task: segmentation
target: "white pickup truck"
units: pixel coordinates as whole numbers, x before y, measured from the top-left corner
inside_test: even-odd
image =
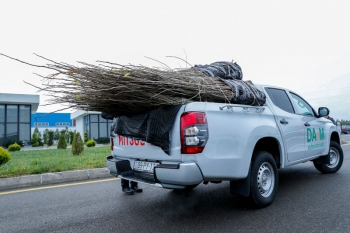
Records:
[[[253,85],[259,90],[265,93],[267,98],[264,106],[251,106],[245,105],[202,102],[195,102],[182,105],[173,122],[169,134],[169,149],[168,154],[159,147],[138,139],[116,134],[115,125],[119,122],[116,120],[111,128],[111,155],[107,157],[107,165],[110,171],[111,175],[129,180],[169,189],[192,189],[201,183],[229,181],[231,193],[249,197],[258,208],[266,207],[272,203],[276,195],[278,184],[278,170],[296,164],[312,161],[316,169],[323,173],[333,173],[339,170],[343,162],[343,153],[340,143],[340,136],[335,125],[330,120],[323,118],[330,113],[327,107],[320,107],[317,112],[299,95],[292,91],[276,87],[260,85]]]

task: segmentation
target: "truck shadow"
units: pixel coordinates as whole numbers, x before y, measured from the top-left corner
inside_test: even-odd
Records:
[[[114,214],[125,224],[126,220],[130,228],[147,230],[143,227],[151,222],[156,222],[158,230],[170,232],[179,232],[179,229],[188,229],[181,232],[196,232],[200,229],[209,232],[254,232],[258,229],[264,232],[285,232],[285,223],[288,218],[292,224],[287,225],[291,232],[307,232],[312,231],[316,228],[321,229],[331,229],[331,225],[325,221],[318,221],[318,215],[308,213],[317,213],[322,215],[331,212],[343,211],[348,212],[350,205],[348,201],[350,186],[349,179],[350,171],[347,160],[345,165],[336,174],[322,174],[316,170],[311,162],[300,164],[279,170],[279,185],[276,197],[272,205],[262,209],[257,209],[251,204],[250,199],[230,194],[228,181],[217,184],[210,183],[207,185],[201,184],[190,192],[182,192],[145,186],[145,192],[140,195],[136,194],[130,199],[134,201],[120,207]],[[304,218],[315,219],[314,224],[304,220]],[[129,201],[129,197],[123,196],[122,202]],[[133,206],[137,206],[137,212],[133,211]],[[224,226],[231,226],[227,230]]]
[[[194,189],[189,191],[169,190],[162,190],[164,196],[162,202],[158,200],[157,205],[161,206],[170,211],[170,215],[178,213],[181,214],[186,214],[209,211],[212,212],[216,210],[221,211],[256,211],[257,209],[251,202],[249,198],[242,197],[238,195],[232,195],[229,191],[229,182],[228,181],[216,184],[200,185]],[[326,186],[330,189],[335,188],[334,179],[336,177],[340,178],[341,174],[322,174],[315,169],[311,163],[297,165],[279,171],[279,182],[277,195],[273,204],[269,208],[274,208],[274,206],[279,205],[288,200],[295,200],[301,197],[304,197],[316,195],[320,190],[325,191],[324,187]]]

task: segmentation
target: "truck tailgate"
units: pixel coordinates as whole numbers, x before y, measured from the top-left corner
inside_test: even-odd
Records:
[[[115,134],[113,138],[114,142],[113,151],[113,155],[120,159],[126,158],[125,159],[145,160],[156,161],[156,160],[163,161],[182,161],[181,151],[180,126],[180,121],[181,115],[184,111],[184,105],[178,112],[170,131],[169,134],[170,143],[169,148],[169,153],[167,153],[159,147],[147,142],[140,140],[135,139],[128,137]]]

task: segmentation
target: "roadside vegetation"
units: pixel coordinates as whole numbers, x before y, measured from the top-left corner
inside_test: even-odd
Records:
[[[101,168],[106,166],[106,156],[110,154],[110,145],[105,146],[85,148],[80,155],[73,155],[72,150],[68,149],[63,150],[57,149],[34,150],[22,151],[11,151],[11,160],[1,166],[0,167],[0,178],[13,177],[23,175],[38,174],[52,172],[59,172],[63,171],[84,169],[97,168]]]

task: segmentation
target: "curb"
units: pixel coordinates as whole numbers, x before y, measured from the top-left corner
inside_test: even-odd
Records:
[[[107,168],[96,168],[98,169],[78,170],[61,172],[53,173],[47,173],[35,175],[22,176],[18,177],[8,178],[0,178],[0,191],[12,189],[31,187],[35,186],[55,184],[59,183],[80,181],[87,180],[102,178],[112,178],[112,176]]]

